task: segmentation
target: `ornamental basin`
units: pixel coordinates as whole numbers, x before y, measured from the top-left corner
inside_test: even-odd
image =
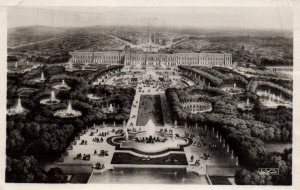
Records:
[[[125,136],[116,136],[112,137],[111,141],[113,145],[117,145],[122,149],[133,149],[141,153],[156,153],[171,150],[177,151],[181,150],[181,147],[187,146],[191,144],[191,140],[187,138],[183,137],[179,137],[177,134],[173,139],[173,134],[164,134],[160,132],[155,132],[155,133],[154,137],[146,135],[147,131],[140,131],[142,132],[134,133],[128,133],[128,138],[127,140]],[[153,140],[148,140],[151,139]]]
[[[221,90],[222,90],[232,95],[239,94],[243,93],[245,90],[245,89],[239,86],[235,83],[231,84],[225,84],[221,86]]]

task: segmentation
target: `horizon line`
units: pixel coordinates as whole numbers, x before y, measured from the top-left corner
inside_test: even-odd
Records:
[[[167,29],[177,29],[181,30],[188,29],[198,29],[203,30],[207,29],[224,30],[243,30],[262,31],[268,31],[270,30],[275,31],[273,30],[280,31],[293,32],[293,28],[287,29],[289,28],[254,28],[248,27],[250,28],[244,27],[235,27],[215,26],[200,27],[186,26],[170,25],[166,25],[164,26],[152,26],[153,28],[162,29],[162,28]],[[81,28],[100,27],[140,27],[138,28],[149,27],[146,25],[122,25],[104,24],[100,25],[80,26],[58,26],[42,25],[38,24],[36,25],[23,25],[10,27],[6,27],[9,29],[13,29],[25,27],[41,27],[60,28],[64,29],[71,28],[76,28],[80,29]]]

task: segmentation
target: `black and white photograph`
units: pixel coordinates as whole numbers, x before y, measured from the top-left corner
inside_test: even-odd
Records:
[[[7,42],[6,87],[2,88],[6,94],[6,113],[1,113],[6,122],[2,129],[5,136],[5,183],[74,184],[137,184],[184,185],[220,185],[293,186],[293,72],[294,54],[293,8],[287,6],[277,7],[183,6],[48,6],[9,6],[7,10]]]

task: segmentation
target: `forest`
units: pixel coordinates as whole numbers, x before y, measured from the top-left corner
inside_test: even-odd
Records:
[[[186,100],[190,91],[188,88],[193,88],[194,92],[196,87],[187,87],[187,89],[177,89],[171,88],[166,90],[166,96],[169,103],[173,121],[177,120],[179,125],[184,125],[185,121],[190,126],[195,126],[196,123],[201,126],[207,125],[208,128],[214,127],[223,136],[230,146],[238,156],[242,166],[249,170],[236,174],[239,176],[245,175],[252,171],[254,171],[261,167],[282,166],[284,167],[283,172],[278,176],[271,179],[271,183],[276,184],[291,184],[291,159],[287,159],[283,155],[275,153],[268,153],[265,148],[264,143],[271,142],[292,142],[292,109],[280,106],[275,109],[266,109],[258,101],[257,95],[250,93],[246,93],[246,95],[240,95],[233,97],[223,94],[218,88],[203,88],[199,87],[198,91],[203,91],[202,95],[198,98],[211,102],[213,107],[213,111],[208,113],[191,114],[183,109],[180,102]],[[246,97],[250,98],[251,102],[255,102],[254,108],[250,111],[243,111],[237,108],[237,104],[240,99],[246,99]]]
[[[24,115],[7,116],[7,142],[6,151],[7,157],[6,182],[47,183],[66,183],[66,177],[60,169],[55,168],[47,172],[41,167],[46,163],[55,161],[63,154],[69,145],[82,130],[92,126],[94,124],[102,124],[103,121],[110,125],[115,121],[117,125],[121,125],[124,120],[128,120],[131,107],[135,92],[133,88],[125,88],[109,86],[92,86],[87,79],[94,80],[95,76],[99,76],[104,73],[113,71],[120,67],[113,66],[109,68],[101,68],[82,77],[80,72],[65,72],[63,67],[53,67],[45,66],[29,73],[14,75],[16,74],[8,75],[7,108],[11,107],[20,95],[20,89],[31,89],[31,93],[21,94],[22,104],[25,109],[29,110],[28,114]],[[63,77],[67,84],[71,87],[71,91],[60,91],[56,92],[56,96],[61,102],[55,105],[41,105],[39,101],[45,98],[49,98],[52,85],[57,84]],[[73,108],[82,112],[82,116],[77,118],[68,118],[64,119],[52,115],[57,110],[66,108],[69,100],[72,101]],[[47,80],[42,84],[37,84],[30,81],[30,79],[34,78],[43,69]],[[107,113],[103,111],[102,107],[111,104],[115,107],[115,113]],[[96,101],[88,99],[86,95],[92,93],[102,98]]]

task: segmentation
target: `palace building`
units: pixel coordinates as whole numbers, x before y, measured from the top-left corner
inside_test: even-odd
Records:
[[[213,67],[211,66],[223,66],[228,67],[232,66],[232,55],[228,53],[175,53],[171,54],[165,53],[132,53],[117,51],[90,52],[89,52],[75,51],[70,53],[72,57],[71,60],[72,63],[85,63],[108,64],[123,64],[127,66],[139,66],[152,67],[164,65],[167,66],[188,65],[203,66]]]

